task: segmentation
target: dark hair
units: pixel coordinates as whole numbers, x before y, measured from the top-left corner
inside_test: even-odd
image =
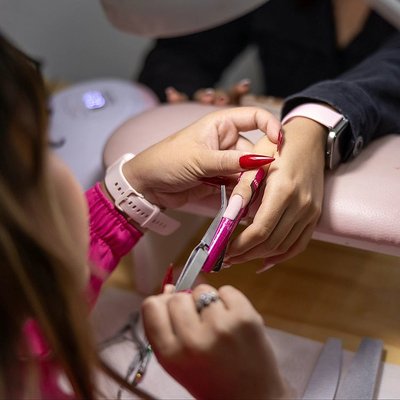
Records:
[[[29,319],[36,321],[51,350],[51,356],[67,377],[77,398],[93,399],[97,393],[94,382],[94,367],[98,367],[131,391],[141,395],[140,391],[130,387],[111,369],[99,359],[93,345],[87,320],[88,309],[81,306],[87,302],[73,272],[75,266],[80,262],[70,244],[70,233],[64,227],[69,225],[61,216],[51,182],[46,171],[47,149],[47,127],[48,123],[45,85],[36,62],[20,51],[0,34],[0,318],[2,325],[0,332],[0,398],[24,398],[31,389],[28,378],[35,375],[38,363],[31,351],[22,330]],[[38,223],[45,228],[38,234]]]

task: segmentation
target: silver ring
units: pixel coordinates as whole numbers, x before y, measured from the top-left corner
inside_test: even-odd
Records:
[[[210,304],[219,300],[219,297],[217,293],[213,292],[205,292],[207,293],[202,293],[196,302],[196,308],[198,312],[200,312],[205,308],[209,306]]]

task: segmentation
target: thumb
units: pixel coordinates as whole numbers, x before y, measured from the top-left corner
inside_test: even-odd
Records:
[[[253,154],[236,150],[206,150],[199,158],[199,165],[204,177],[224,176],[253,169],[257,169],[267,165],[274,161],[274,157],[258,154]]]

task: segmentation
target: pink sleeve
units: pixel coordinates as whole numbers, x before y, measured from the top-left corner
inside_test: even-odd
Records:
[[[89,254],[89,260],[92,270],[88,290],[90,303],[93,304],[104,282],[115,268],[122,257],[130,251],[139,240],[143,234],[129,223],[125,217],[120,213],[104,194],[101,189],[99,182],[95,186],[87,190],[86,194],[89,210],[90,239]]]

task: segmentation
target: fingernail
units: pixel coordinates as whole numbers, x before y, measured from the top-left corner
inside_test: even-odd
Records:
[[[239,194],[235,194],[230,198],[226,209],[223,215],[224,218],[229,218],[227,219],[233,220],[236,218],[243,206],[243,198]]]
[[[215,91],[215,90],[211,88],[208,88],[204,90],[204,94],[209,96],[210,95],[214,95]]]
[[[272,163],[275,159],[276,158],[268,156],[253,154],[250,154],[242,156],[239,159],[239,163],[242,168],[247,169],[252,169]]]
[[[175,291],[175,286],[171,284],[166,284],[163,289],[162,293],[167,294],[176,292]]]
[[[224,262],[222,265],[223,270],[224,269],[227,269],[231,267],[232,265],[232,264]]]
[[[239,85],[244,86],[249,86],[251,82],[251,80],[247,78],[243,79],[238,82]]]
[[[278,138],[277,149],[278,153],[280,152],[283,142],[283,133],[281,129],[279,132]]]
[[[268,270],[274,266],[276,265],[274,263],[266,262],[262,268],[256,271],[257,274],[259,274]]]

